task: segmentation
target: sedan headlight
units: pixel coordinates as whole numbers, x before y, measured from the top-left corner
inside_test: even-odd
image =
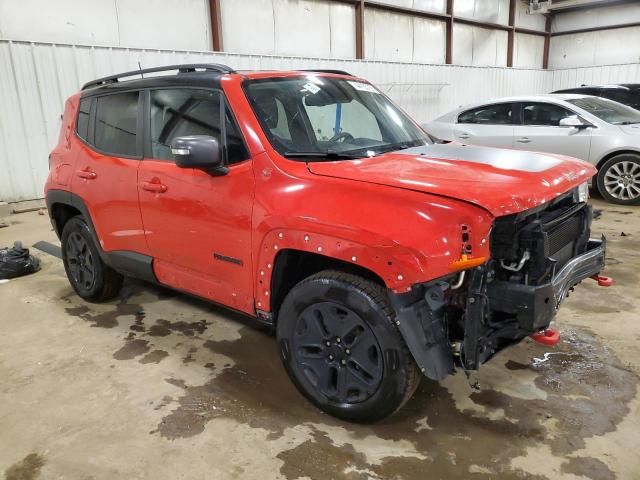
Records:
[[[589,182],[585,182],[577,187],[574,194],[576,201],[579,203],[587,202],[589,197]]]

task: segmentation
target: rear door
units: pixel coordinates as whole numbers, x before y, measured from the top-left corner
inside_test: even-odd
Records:
[[[251,271],[251,217],[254,194],[254,179],[252,165],[243,138],[220,90],[175,87],[145,91],[146,101],[145,158],[140,169],[139,182],[140,205],[147,241],[154,260],[154,272],[162,283],[247,312],[253,312],[253,285]],[[175,138],[189,135],[209,135],[217,138],[223,147],[222,155],[228,159],[229,173],[219,177],[198,169],[178,168],[171,153],[170,145]]]
[[[514,148],[521,150],[544,152],[566,155],[588,161],[591,142],[592,128],[581,128],[562,126],[558,125],[562,118],[577,116],[574,112],[560,105],[543,102],[521,102],[520,109],[521,124],[515,127],[514,138]]]
[[[108,251],[125,250],[146,254],[148,251],[143,229],[138,203],[137,181],[138,169],[142,155],[142,101],[139,91],[126,91],[96,96],[88,103],[83,97],[84,109],[80,111],[77,126],[77,135],[82,141],[78,151],[71,182],[72,192],[81,197],[88,209],[103,250]],[[91,109],[87,113],[87,105]]]
[[[454,127],[454,139],[464,144],[479,145],[507,148],[511,148],[513,143],[515,107],[513,103],[508,102],[504,103],[492,104],[474,108],[463,112],[458,115],[457,121]]]

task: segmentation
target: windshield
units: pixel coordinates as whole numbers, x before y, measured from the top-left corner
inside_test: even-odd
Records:
[[[256,80],[245,82],[245,91],[260,122],[273,147],[283,156],[308,160],[359,158],[430,143],[429,136],[372,85],[354,80],[308,75],[295,78]]]
[[[585,97],[566,101],[582,109],[608,123],[616,125],[624,125],[640,123],[640,112],[632,108],[613,101],[598,97]]]

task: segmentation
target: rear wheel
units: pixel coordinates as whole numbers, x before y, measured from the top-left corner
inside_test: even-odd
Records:
[[[70,219],[65,225],[61,236],[62,252],[62,259],[69,282],[78,295],[85,300],[92,302],[100,302],[110,300],[117,295],[122,285],[123,277],[104,263],[100,256],[89,227],[80,215]]]
[[[394,315],[383,289],[375,283],[350,274],[334,271],[324,271],[303,280],[292,289],[284,300],[278,316],[277,334],[282,360],[293,382],[304,395],[319,408],[330,414],[343,419],[355,421],[374,421],[385,417],[396,411],[411,397],[418,385],[421,376],[394,322]]]
[[[635,205],[640,203],[640,156],[632,154],[621,154],[606,161],[599,170],[597,177],[597,182],[598,190],[604,199],[612,203],[624,205]]]

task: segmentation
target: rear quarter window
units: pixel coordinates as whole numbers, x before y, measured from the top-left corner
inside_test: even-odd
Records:
[[[97,98],[95,121],[94,146],[103,152],[115,155],[132,156],[137,156],[137,131],[138,105],[139,92],[135,91],[108,95]]]
[[[90,113],[92,101],[92,98],[83,98],[80,102],[77,119],[76,128],[76,132],[79,137],[88,142],[88,134]]]

